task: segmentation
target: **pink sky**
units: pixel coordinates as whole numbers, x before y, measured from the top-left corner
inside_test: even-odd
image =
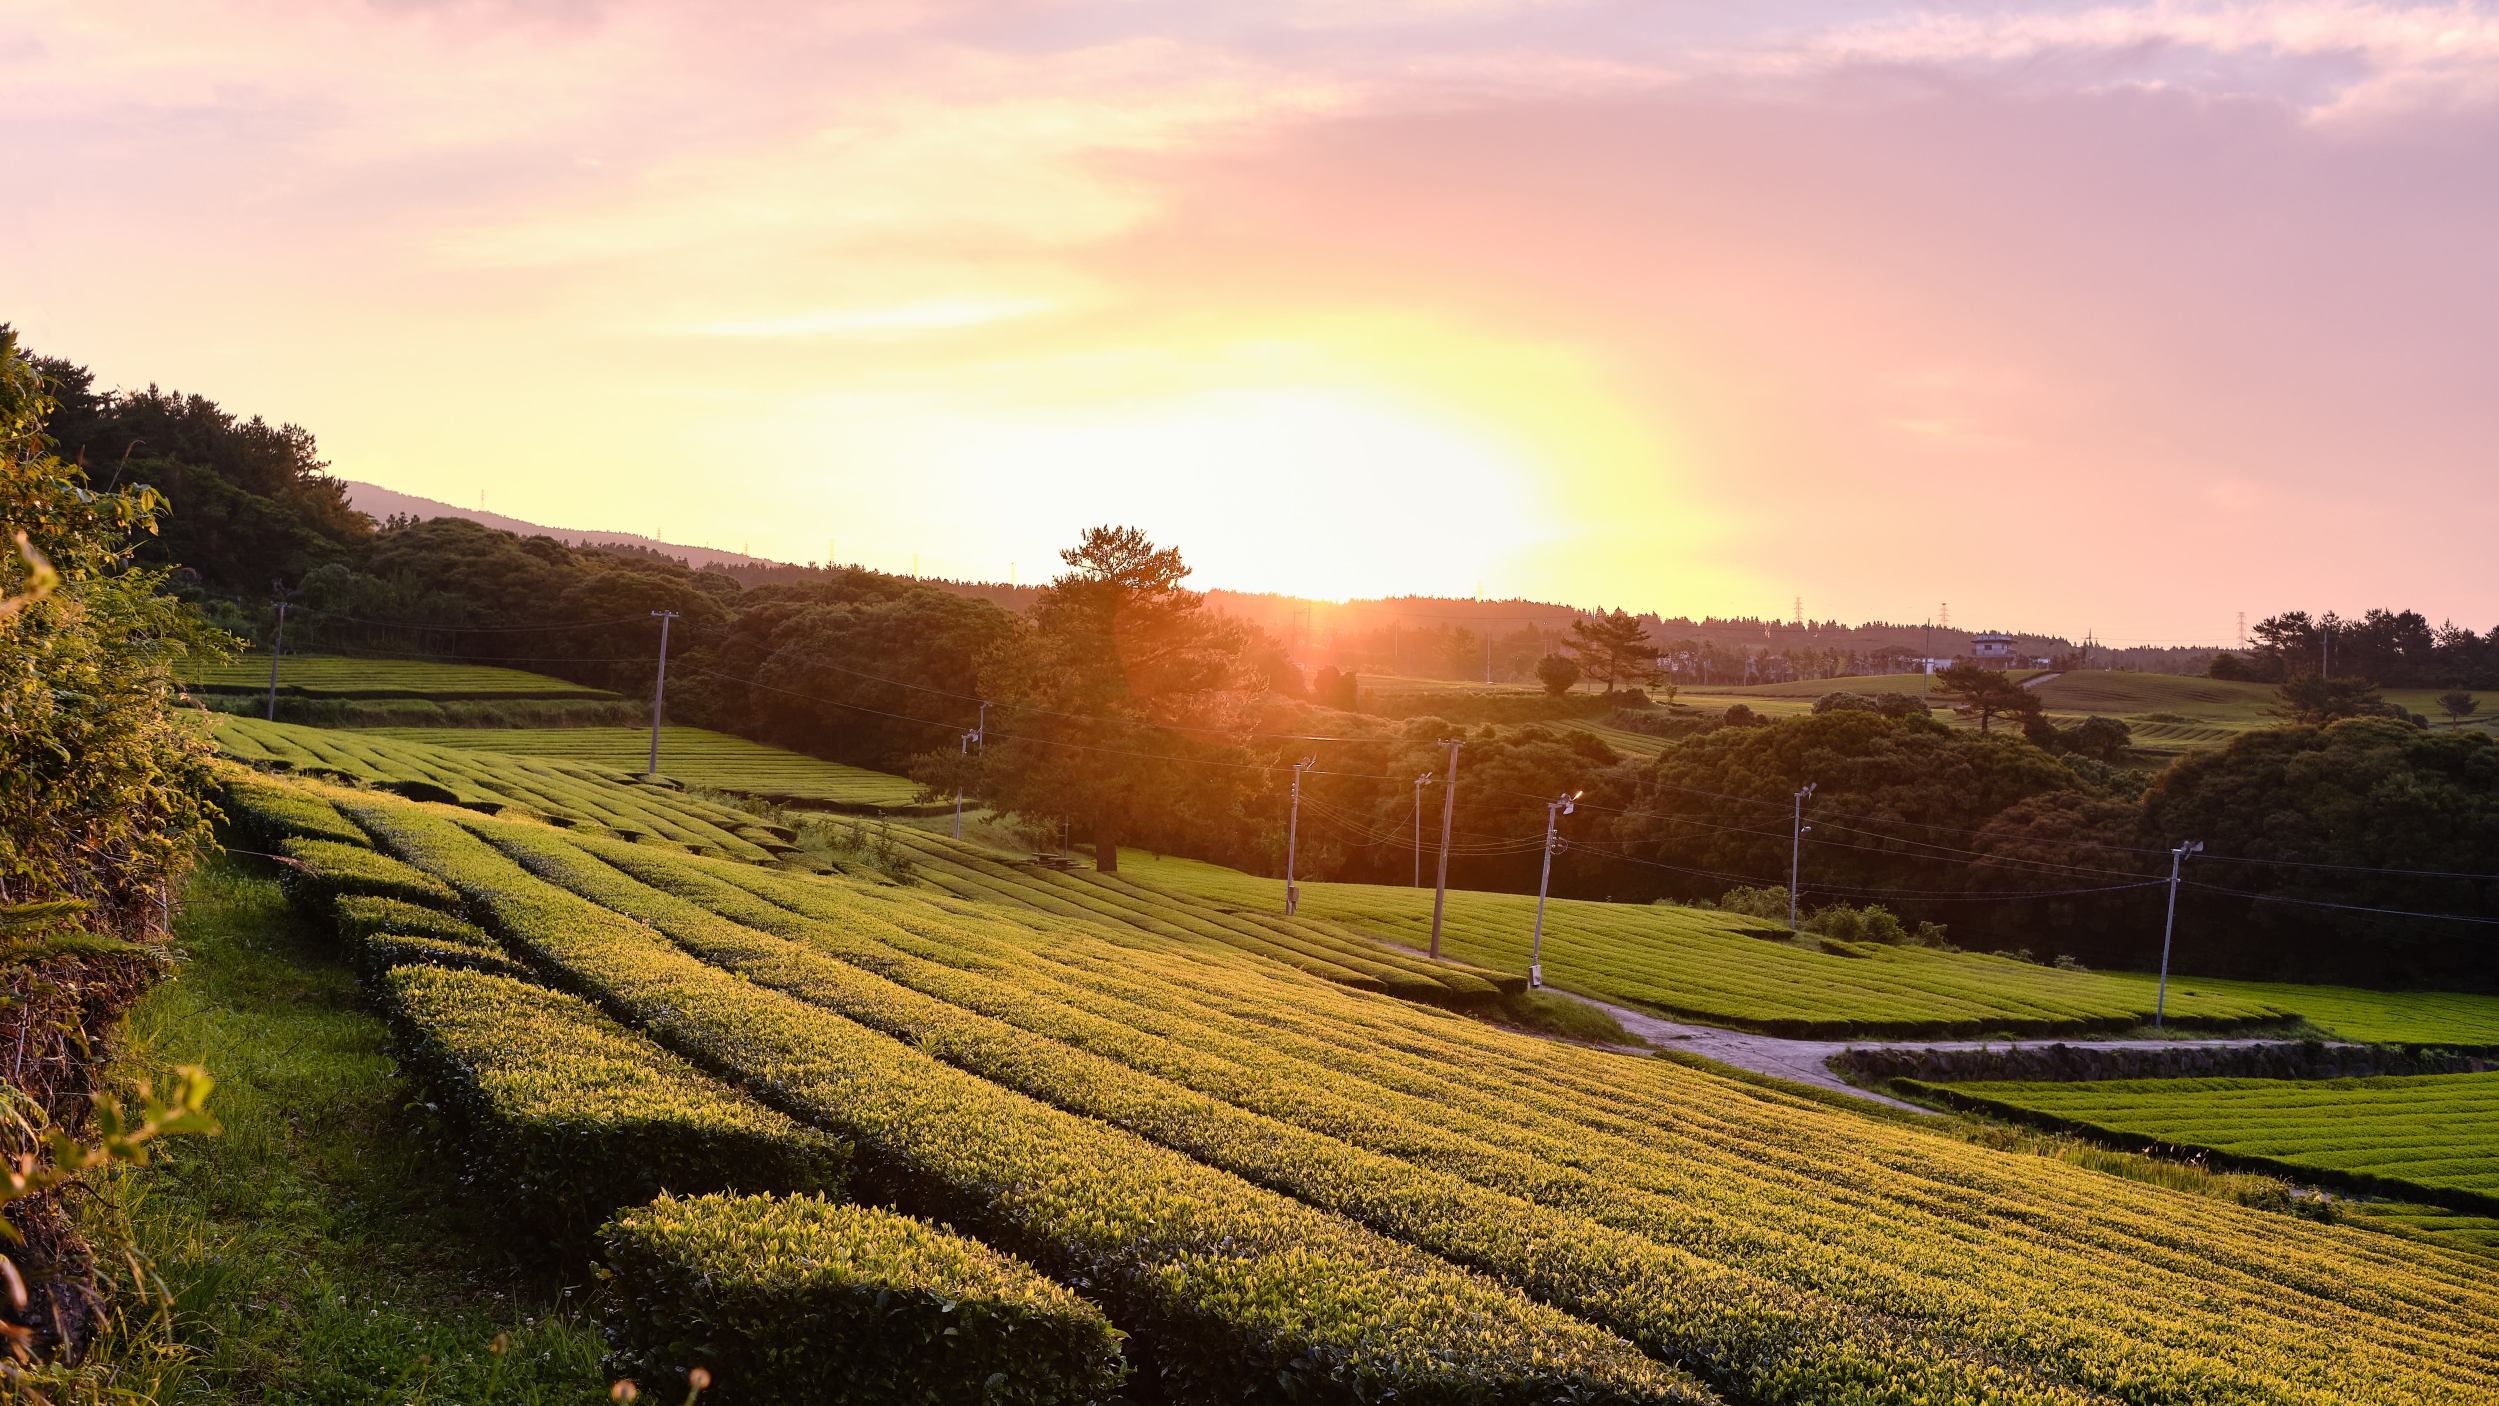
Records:
[[[1473,591],[1662,610],[1918,620],[1950,599],[1955,620],[2167,643],[2226,639],[2235,612],[2407,605],[2484,627],[2498,622],[2499,8],[2469,4],[1989,6],[1958,13],[1871,5],[1292,0],[1253,5],[1105,0],[799,4],[21,2],[0,10],[0,110],[11,126],[15,248],[0,272],[0,318],[119,385],[161,381],[314,428],[340,474],[558,524],[629,529],[785,557],[1032,580],[1083,524],[1132,519],[1188,550],[1204,584],[1336,594]]]

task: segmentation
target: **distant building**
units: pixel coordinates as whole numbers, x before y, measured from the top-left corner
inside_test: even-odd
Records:
[[[2019,667],[2029,667],[2029,661],[2017,655],[2014,649],[2014,638],[2008,634],[1980,633],[1972,637],[1971,662],[1982,668],[1998,670],[2008,670]]]

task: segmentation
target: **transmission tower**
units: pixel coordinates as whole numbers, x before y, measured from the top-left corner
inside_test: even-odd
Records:
[[[1950,629],[1950,616],[1949,605],[1948,601],[1941,603],[1939,608],[1938,621],[1939,627],[1946,630]]]
[[[2237,647],[2243,651],[2247,646],[2247,632],[2245,611],[2240,609],[2237,613]]]
[[[1804,622],[1801,595],[1793,598],[1792,610],[1794,624],[1801,629]]]

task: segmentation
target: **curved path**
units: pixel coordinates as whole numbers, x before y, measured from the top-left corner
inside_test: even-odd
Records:
[[[2145,1039],[2094,1040],[2067,1038],[1972,1040],[1814,1040],[1785,1038],[1675,1022],[1578,993],[1546,988],[1608,1013],[1627,1031],[1659,1048],[1680,1050],[1744,1069],[1918,1113],[1934,1115],[1936,1111],[1851,1084],[1828,1067],[1830,1058],[1850,1049],[1951,1050],[2004,1049],[2054,1046],[2150,1050],[2175,1048],[2187,1043],[2218,1048],[2252,1048],[2297,1043],[2264,1039],[2177,1040]]]

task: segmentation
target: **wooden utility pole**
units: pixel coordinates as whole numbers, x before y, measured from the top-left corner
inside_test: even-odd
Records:
[[[1454,813],[1454,803],[1458,755],[1463,740],[1456,738],[1443,738],[1441,743],[1447,750],[1444,784],[1444,805],[1429,955],[1436,960],[1441,957],[1441,940],[1445,910],[1449,859]]]

